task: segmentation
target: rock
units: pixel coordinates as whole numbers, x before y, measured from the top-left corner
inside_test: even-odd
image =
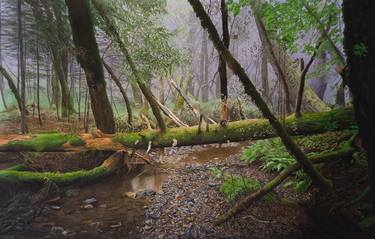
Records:
[[[59,210],[62,208],[59,206],[55,205],[51,205],[50,208],[54,210]]]
[[[144,227],[144,230],[148,231],[152,229],[154,227],[147,225]]]
[[[71,197],[78,196],[80,192],[79,189],[70,189],[66,191],[65,194],[67,197]]]
[[[137,193],[133,192],[127,192],[123,194],[125,195],[125,196],[130,198],[134,198],[133,199],[137,197]]]
[[[92,209],[95,207],[91,204],[87,204],[82,207],[85,209]]]
[[[148,220],[145,220],[145,224],[148,225],[149,225],[153,224],[154,220],[150,219],[146,219]]]
[[[107,204],[102,204],[98,206],[100,207],[98,208],[102,208],[106,209],[107,208]]]
[[[153,190],[144,190],[146,191],[141,191],[136,193],[136,197],[146,197],[153,196],[157,193]]]
[[[53,226],[51,229],[50,234],[57,235],[63,235],[64,231],[65,231],[63,227],[57,226]]]
[[[85,204],[92,204],[97,202],[97,199],[93,197],[88,199],[87,199],[82,202]]]
[[[212,187],[216,187],[220,185],[219,183],[211,182],[210,183],[209,181],[208,186]]]

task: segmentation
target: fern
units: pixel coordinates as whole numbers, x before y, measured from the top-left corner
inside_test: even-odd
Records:
[[[224,194],[224,198],[228,201],[232,201],[236,199],[237,197],[243,193],[247,193],[257,191],[260,187],[260,183],[257,181],[247,177],[240,176],[236,176],[230,175],[232,176],[228,177],[220,187],[219,191]]]

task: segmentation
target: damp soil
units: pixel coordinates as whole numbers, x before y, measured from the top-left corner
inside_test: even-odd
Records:
[[[30,200],[38,191],[23,191],[16,188],[10,198],[11,203],[0,205],[0,219],[10,221],[7,225],[14,225],[6,231],[0,231],[0,235],[11,236],[6,238],[213,238],[316,238],[336,238],[332,231],[348,230],[348,237],[340,236],[340,238],[366,238],[366,235],[358,234],[357,228],[350,228],[345,224],[335,228],[334,224],[326,232],[321,222],[325,218],[329,221],[330,217],[325,217],[318,209],[305,207],[316,200],[316,192],[313,190],[303,194],[299,194],[290,189],[278,186],[273,197],[269,199],[260,200],[244,212],[220,226],[215,227],[211,224],[215,218],[229,209],[232,203],[225,200],[219,190],[220,182],[211,175],[208,169],[212,167],[221,167],[233,174],[249,176],[263,183],[275,176],[261,172],[257,165],[249,166],[239,159],[242,150],[252,142],[244,142],[173,148],[153,149],[148,154],[144,151],[136,152],[149,158],[153,165],[147,165],[140,158],[133,163],[130,171],[122,171],[96,183],[59,189],[42,202],[32,204]],[[36,169],[42,171],[54,170],[67,171],[82,167],[87,168],[100,164],[110,152],[104,153],[92,152],[88,154],[68,154],[64,155],[40,154],[32,158]],[[13,161],[0,161],[0,168],[11,166]],[[15,154],[11,157],[17,158],[17,163],[25,159],[23,155]],[[14,220],[7,214],[7,210],[17,215]],[[0,229],[4,229],[4,225],[0,223]]]

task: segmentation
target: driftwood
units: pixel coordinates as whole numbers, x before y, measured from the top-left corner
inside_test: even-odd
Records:
[[[172,86],[173,86],[183,99],[188,107],[193,113],[196,117],[198,119],[200,119],[201,114],[202,115],[206,122],[211,122],[212,124],[216,124],[218,123],[211,118],[207,117],[199,112],[196,108],[194,108],[192,104],[190,102],[188,98],[182,91],[178,86],[175,81],[171,80],[170,82]]]
[[[162,112],[174,122],[177,126],[182,127],[187,127],[190,125],[188,125],[178,118],[169,108],[164,105],[159,101],[155,98],[156,103],[158,104]]]

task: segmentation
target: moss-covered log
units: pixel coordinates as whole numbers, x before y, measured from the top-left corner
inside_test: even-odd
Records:
[[[227,127],[221,127],[218,125],[210,125],[208,132],[204,131],[198,134],[198,127],[178,128],[169,129],[164,133],[149,130],[137,133],[133,133],[117,134],[114,139],[115,142],[118,142],[128,147],[141,148],[147,148],[151,141],[153,147],[169,147],[173,145],[179,146],[218,143],[224,143],[228,141],[241,141],[254,139],[263,139],[277,136],[267,120],[263,119],[252,119],[247,120],[228,123]],[[305,135],[319,133],[334,130],[340,130],[348,128],[355,124],[353,112],[351,108],[344,108],[328,112],[314,113],[305,114],[300,118],[292,116],[285,119],[284,126],[290,135]]]
[[[92,169],[88,170],[82,170],[71,172],[64,173],[46,172],[34,172],[27,168],[27,166],[21,165],[4,170],[0,170],[0,184],[4,183],[9,184],[41,184],[48,180],[53,182],[60,186],[65,186],[70,185],[76,183],[87,183],[98,180],[104,177],[108,176],[124,165],[124,159],[125,155],[123,151],[118,151],[105,160],[101,165]]]
[[[64,148],[71,146],[71,147],[82,146],[86,144],[85,141],[78,136],[60,133],[49,133],[45,134],[32,135],[18,140],[11,140],[4,144],[0,144],[0,152],[23,152],[27,151],[32,152],[37,152],[60,151],[65,151]]]

